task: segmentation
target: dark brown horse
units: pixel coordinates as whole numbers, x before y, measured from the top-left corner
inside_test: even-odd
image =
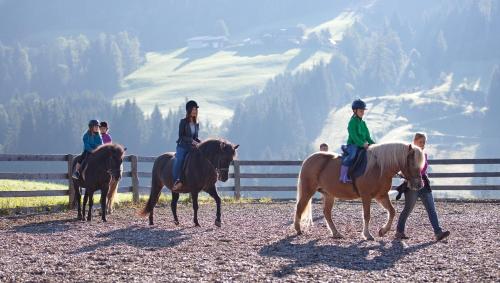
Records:
[[[229,166],[236,154],[236,150],[239,146],[222,140],[214,139],[210,139],[201,143],[190,152],[186,158],[182,173],[184,177],[182,193],[191,193],[194,215],[194,222],[195,226],[199,226],[197,214],[198,208],[198,195],[201,191],[205,191],[215,200],[217,209],[216,216],[215,225],[221,227],[221,200],[217,192],[215,184],[218,179],[224,182],[228,180],[228,174]],[[161,191],[164,186],[170,189],[173,187],[173,183],[172,169],[175,154],[168,152],[156,158],[152,171],[152,182],[150,195],[145,208],[141,211],[140,215],[145,216],[149,213],[149,224],[153,226],[153,210],[160,197]],[[177,204],[179,197],[179,193],[172,192],[172,197],[171,208],[174,218],[174,222],[177,226],[179,223],[177,215]]]
[[[92,217],[93,195],[96,190],[101,190],[101,197],[100,201],[101,205],[101,217],[104,222],[106,222],[106,200],[111,183],[111,185],[118,182],[121,177],[121,167],[123,160],[125,149],[121,145],[115,144],[106,144],[98,147],[93,153],[88,156],[86,168],[82,168],[83,172],[78,180],[73,180],[75,192],[75,202],[77,203],[79,220],[84,220],[86,202],[89,201],[89,209],[87,219],[87,221],[91,221]],[[85,188],[85,192],[83,204],[83,212],[82,212],[80,188]],[[73,169],[76,162],[81,160],[80,156],[73,161]]]
[[[294,226],[298,234],[302,234],[301,221],[307,226],[312,223],[311,210],[311,199],[315,192],[320,191],[323,195],[324,203],[323,214],[333,237],[338,238],[342,237],[333,223],[331,213],[335,198],[346,200],[351,200],[361,198],[363,206],[364,225],[363,232],[364,239],[373,240],[373,236],[369,233],[370,205],[373,198],[384,208],[388,211],[388,221],[379,231],[379,236],[383,236],[390,230],[395,213],[388,194],[391,188],[392,178],[400,170],[408,180],[410,189],[419,189],[422,185],[420,173],[424,160],[424,155],[421,149],[416,146],[402,143],[388,143],[370,146],[367,151],[368,164],[364,175],[355,179],[356,191],[351,184],[344,184],[339,181],[339,175],[341,163],[341,158],[335,154],[319,152],[311,155],[303,162],[299,177],[297,188],[297,200]]]

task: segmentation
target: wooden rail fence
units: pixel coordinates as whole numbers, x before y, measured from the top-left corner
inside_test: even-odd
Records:
[[[217,188],[220,191],[233,192],[236,199],[241,198],[241,192],[247,191],[262,192],[273,192],[296,191],[296,186],[245,186],[241,184],[241,179],[273,179],[277,178],[294,179],[298,177],[298,169],[303,161],[264,161],[236,160],[232,162],[233,173],[228,174],[230,178],[234,179],[234,186],[225,186]],[[68,184],[68,189],[64,190],[44,190],[22,191],[0,191],[0,197],[24,197],[69,196],[71,205],[74,194],[73,184],[71,179],[73,158],[77,155],[37,155],[15,154],[0,154],[0,162],[11,162],[15,161],[28,162],[67,162],[67,171],[63,173],[31,173],[9,172],[0,172],[0,179],[27,180],[67,180]],[[153,163],[156,157],[150,157],[130,155],[124,158],[124,162],[130,162],[131,171],[126,171],[122,173],[123,178],[131,178],[131,186],[124,186],[119,188],[119,193],[133,193],[133,202],[138,202],[141,193],[149,190],[150,186],[141,186],[139,178],[149,178],[152,176],[151,172],[139,172],[138,167],[139,163]],[[496,165],[500,164],[500,159],[435,159],[428,162],[432,165]],[[500,177],[500,173],[497,168],[497,171],[489,172],[469,172],[447,173],[430,173],[430,178],[489,178]],[[285,166],[290,167],[295,166],[297,169],[295,173],[242,173],[240,169],[244,166],[252,166],[256,167],[265,166]],[[494,185],[441,185],[433,186],[433,190],[500,190],[500,184]]]

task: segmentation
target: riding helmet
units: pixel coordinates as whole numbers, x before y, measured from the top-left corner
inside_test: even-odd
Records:
[[[358,109],[362,109],[364,110],[368,109],[366,107],[366,103],[360,99],[356,99],[358,100],[354,100],[352,104],[352,110]]]
[[[90,120],[88,124],[89,127],[98,126],[99,126],[99,121],[94,119],[95,120]]]
[[[186,105],[186,111],[189,112],[190,112],[192,108],[199,108],[198,104],[195,102],[197,101],[191,100],[187,102]]]

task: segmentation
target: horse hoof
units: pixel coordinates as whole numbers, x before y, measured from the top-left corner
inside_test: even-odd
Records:
[[[103,222],[107,222],[107,219],[102,219]]]
[[[300,230],[296,230],[297,235],[302,235],[302,231]]]
[[[381,228],[378,233],[379,237],[383,237],[386,233],[386,231],[385,233],[383,228]]]
[[[179,225],[180,224],[178,220],[174,220],[174,224],[177,225]]]
[[[335,239],[343,239],[344,238],[342,234],[335,234],[331,236]]]
[[[215,222],[215,226],[220,227],[221,227],[221,221],[216,220]]]
[[[150,226],[154,225],[152,221],[150,221],[149,224]]]
[[[78,215],[77,218],[77,220],[83,220],[83,217],[80,215]]]
[[[374,237],[370,235],[366,236],[364,236],[365,240],[369,241],[373,241],[374,239]]]
[[[195,223],[195,227],[201,227],[199,223]]]

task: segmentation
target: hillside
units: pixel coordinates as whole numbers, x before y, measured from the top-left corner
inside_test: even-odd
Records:
[[[332,55],[332,46],[342,39],[343,34],[354,22],[357,16],[352,12],[343,12],[336,17],[321,24],[304,30],[302,36],[296,36],[302,43],[283,42],[276,40],[272,42],[260,42],[253,44],[242,42],[237,43],[222,49],[207,48],[197,49],[183,48],[168,52],[151,52],[146,55],[146,64],[125,78],[121,87],[121,91],[114,96],[114,102],[120,104],[129,99],[134,100],[147,113],[151,113],[155,105],[158,105],[163,113],[167,114],[170,110],[175,111],[187,99],[196,99],[202,107],[201,111],[203,118],[218,126],[224,121],[232,117],[234,109],[244,98],[261,91],[269,80],[280,74],[287,72],[295,73],[305,70],[309,70],[321,62],[328,63]],[[323,44],[309,41],[317,39],[325,29],[329,31],[327,41]]]

